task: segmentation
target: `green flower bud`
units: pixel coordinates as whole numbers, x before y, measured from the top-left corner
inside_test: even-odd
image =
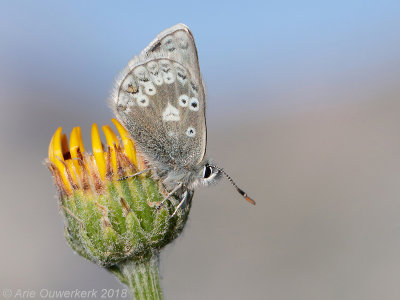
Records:
[[[134,143],[128,132],[114,119],[112,120],[121,136],[120,141],[109,126],[102,126],[107,142],[106,152],[100,139],[99,131],[95,123],[92,127],[92,141],[93,155],[86,153],[81,136],[80,127],[75,127],[72,131],[68,148],[67,136],[58,128],[50,143],[47,163],[59,193],[60,207],[65,219],[65,236],[71,247],[82,256],[114,272],[122,281],[130,286],[137,297],[135,287],[139,283],[132,283],[127,273],[146,270],[152,274],[156,271],[158,281],[158,269],[154,270],[155,262],[159,250],[176,238],[183,229],[189,213],[193,191],[180,189],[160,207],[157,207],[168,193],[160,182],[152,178],[150,172],[131,177],[128,176],[147,169],[145,163],[140,155],[136,151]],[[185,203],[173,214],[182,197],[186,197]]]

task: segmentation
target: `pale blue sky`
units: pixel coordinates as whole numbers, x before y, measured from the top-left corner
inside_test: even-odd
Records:
[[[133,55],[139,53],[155,35],[167,27],[182,22],[190,26],[196,38],[202,71],[208,90],[210,105],[215,111],[228,104],[233,109],[243,109],[243,99],[247,99],[245,109],[258,110],[261,104],[263,108],[284,107],[299,107],[338,101],[359,100],[369,93],[368,88],[386,88],[387,82],[396,77],[400,59],[400,5],[398,1],[335,1],[330,3],[318,1],[244,1],[235,3],[231,1],[172,1],[2,1],[0,5],[0,66],[1,89],[9,95],[14,86],[19,86],[22,82],[33,89],[54,89],[69,95],[71,101],[93,103],[103,101],[107,98],[114,77]],[[56,94],[50,91],[48,96],[56,99]]]

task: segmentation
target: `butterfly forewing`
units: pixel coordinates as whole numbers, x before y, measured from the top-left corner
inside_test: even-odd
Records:
[[[205,107],[204,90],[198,65],[196,48],[190,32],[187,28],[183,30],[180,26],[178,31],[173,30],[174,26],[163,36],[159,35],[144,51],[139,58],[134,59],[130,64],[119,82],[112,103],[113,109],[119,119],[129,131],[139,147],[151,163],[163,164],[175,168],[192,167],[201,162],[205,154],[206,140]],[[168,46],[173,48],[170,52]]]
[[[193,36],[191,32],[187,26],[183,24],[178,24],[163,31],[142,51],[142,55],[150,57],[156,54],[164,53],[172,59],[181,63],[184,67],[190,71],[194,80],[200,84],[204,92],[203,84],[200,72],[197,50]]]

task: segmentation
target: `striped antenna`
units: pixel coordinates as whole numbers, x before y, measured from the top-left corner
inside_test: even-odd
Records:
[[[236,189],[245,199],[246,200],[253,205],[257,204],[256,203],[253,199],[248,196],[246,192],[245,192],[237,186],[237,185],[233,180],[223,169],[218,167],[218,166],[211,165],[209,166],[215,168],[218,170],[223,174],[225,175],[225,176],[231,183]]]

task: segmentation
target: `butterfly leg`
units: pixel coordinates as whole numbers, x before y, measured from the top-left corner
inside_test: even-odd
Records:
[[[172,191],[168,193],[168,194],[160,203],[157,207],[158,208],[159,208],[164,204],[166,200],[172,196],[178,189],[182,187],[183,184],[181,183],[179,183]]]
[[[178,210],[183,204],[186,201],[188,193],[186,190],[185,193],[183,195],[182,199],[176,208],[174,212],[171,217],[172,217],[176,214]]]
[[[146,172],[150,171],[151,168],[146,168],[148,169],[145,169],[141,171],[131,175],[123,177],[118,179],[118,181],[127,179],[133,177],[137,176]]]

